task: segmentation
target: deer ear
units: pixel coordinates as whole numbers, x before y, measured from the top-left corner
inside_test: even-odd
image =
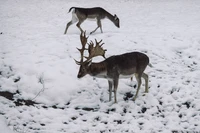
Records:
[[[89,67],[92,63],[92,59],[91,59],[87,62],[87,63]]]
[[[117,20],[118,18],[116,14],[114,14],[114,19]]]

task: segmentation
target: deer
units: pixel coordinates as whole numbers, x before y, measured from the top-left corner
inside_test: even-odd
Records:
[[[99,28],[100,28],[102,34],[103,32],[102,27],[101,20],[106,18],[110,20],[112,22],[113,22],[116,27],[120,28],[119,21],[119,19],[116,14],[114,15],[111,14],[104,9],[100,7],[88,8],[72,7],[70,8],[68,13],[72,11],[70,10],[74,10],[72,12],[72,19],[71,21],[67,23],[66,28],[64,34],[66,34],[69,27],[70,26],[75,23],[78,22],[76,25],[80,30],[82,34],[83,32],[83,31],[81,27],[79,26],[87,19],[94,19],[92,20],[96,19],[97,24],[97,28],[91,32],[89,33],[92,34]]]
[[[137,82],[137,90],[135,96],[133,97],[133,101],[135,101],[137,97],[140,87],[142,82],[141,77],[144,78],[145,82],[145,93],[148,93],[148,75],[144,73],[144,71],[149,63],[149,58],[146,54],[138,52],[132,52],[126,53],[119,55],[114,55],[107,58],[105,58],[105,52],[108,51],[101,46],[104,44],[101,39],[99,42],[95,39],[95,44],[91,41],[92,42],[88,43],[87,42],[88,37],[86,37],[85,32],[80,34],[80,38],[82,46],[82,48],[76,48],[80,51],[81,57],[80,61],[75,60],[76,64],[80,66],[77,78],[81,78],[88,74],[91,76],[99,78],[103,78],[108,80],[109,90],[109,101],[111,101],[112,93],[112,89],[114,86],[114,102],[117,103],[117,91],[119,79],[124,78],[131,78],[135,75]],[[106,60],[104,60],[100,62],[92,62],[92,59],[97,56],[101,56]],[[88,57],[84,56],[84,51],[88,49]],[[88,48],[86,48],[86,44],[88,44]],[[85,62],[84,58],[86,58]]]

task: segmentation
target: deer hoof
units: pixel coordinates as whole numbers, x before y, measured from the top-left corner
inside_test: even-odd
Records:
[[[136,99],[136,97],[134,97],[133,100],[134,102]]]
[[[93,31],[89,33],[91,34],[90,35],[94,33],[94,31]]]
[[[145,95],[149,92],[145,92],[142,96],[147,96]]]

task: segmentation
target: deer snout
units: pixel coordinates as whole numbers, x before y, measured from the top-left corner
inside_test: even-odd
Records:
[[[81,78],[85,76],[86,75],[82,73],[78,73],[77,78]]]
[[[77,78],[81,78],[82,76],[83,75],[79,74],[78,73]]]
[[[116,24],[116,27],[120,28],[120,25],[118,24]]]

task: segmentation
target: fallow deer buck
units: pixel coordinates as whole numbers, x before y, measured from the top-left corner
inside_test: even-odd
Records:
[[[92,58],[98,56],[102,56],[105,58],[105,51],[107,51],[102,48],[103,42],[102,44],[102,39],[99,43],[95,38],[95,47],[93,42],[91,41],[87,49],[85,47],[88,37],[86,37],[85,33],[81,33],[80,38],[82,44],[82,48],[77,50],[81,51],[80,52],[81,56],[81,60],[77,61],[75,60],[78,65],[80,65],[79,71],[77,77],[80,78],[84,77],[87,73],[91,76],[97,77],[100,78],[104,78],[108,80],[109,88],[109,101],[111,101],[112,92],[112,88],[114,85],[114,92],[115,104],[117,101],[117,90],[119,78],[129,78],[135,75],[138,84],[136,94],[132,100],[136,100],[141,84],[141,78],[142,76],[145,80],[145,92],[148,93],[148,75],[144,73],[145,68],[146,68],[149,63],[149,59],[147,55],[144,54],[139,52],[135,52],[127,53],[119,55],[115,55],[105,59],[105,60],[97,63],[92,63]],[[84,55],[84,50],[88,50],[90,56],[86,57]],[[86,59],[84,62],[84,56]]]
[[[91,34],[94,33],[99,27],[101,31],[101,33],[103,33],[101,21],[102,19],[106,18],[113,22],[115,26],[119,28],[120,27],[119,23],[119,19],[115,14],[114,16],[112,15],[108,12],[102,8],[100,7],[88,8],[84,8],[72,7],[69,9],[69,13],[73,8],[72,15],[72,19],[71,21],[67,23],[66,28],[64,34],[66,34],[69,27],[71,25],[77,22],[79,22],[75,25],[80,29],[81,33],[83,32],[82,28],[79,26],[87,19],[96,19],[97,23],[97,28],[89,34]]]

